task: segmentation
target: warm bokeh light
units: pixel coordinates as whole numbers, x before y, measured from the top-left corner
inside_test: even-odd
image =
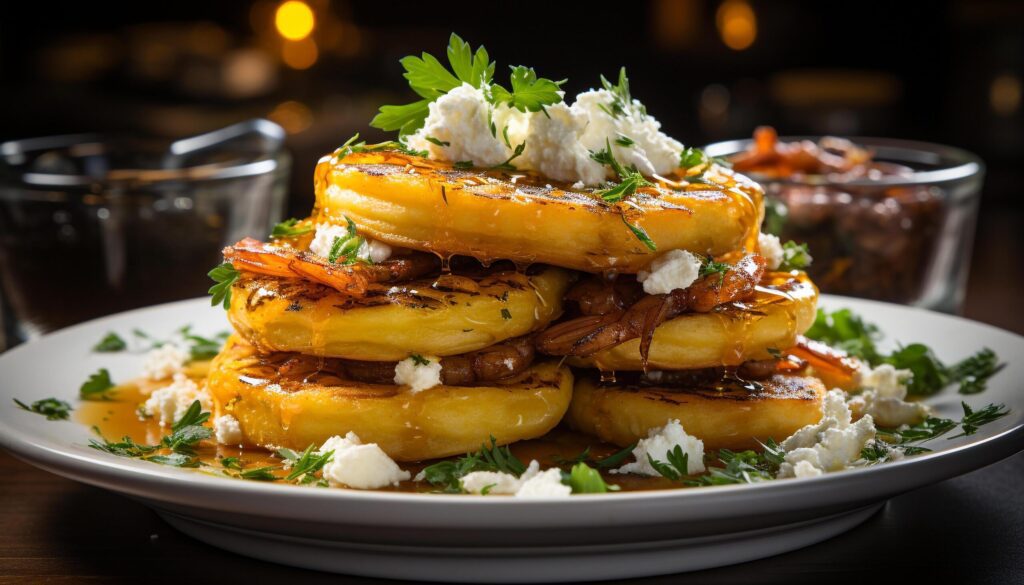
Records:
[[[312,112],[309,107],[300,102],[292,100],[288,100],[277,105],[267,116],[271,120],[283,127],[288,134],[297,134],[309,128],[312,124],[313,117]]]
[[[282,59],[286,65],[294,69],[301,70],[307,69],[317,62],[319,51],[315,42],[310,37],[299,41],[285,41],[282,47]]]
[[[313,11],[308,4],[299,0],[288,0],[278,7],[275,14],[275,26],[280,35],[290,41],[300,41],[309,37],[315,26],[315,17]]]
[[[720,5],[716,14],[716,24],[723,43],[731,49],[739,51],[749,48],[755,41],[757,34],[757,23],[754,11],[750,4],[745,0],[727,0]]]
[[[999,116],[1010,116],[1017,112],[1020,107],[1022,99],[1022,81],[1019,76],[1009,73],[1004,73],[994,78],[990,86],[989,99],[992,110]]]

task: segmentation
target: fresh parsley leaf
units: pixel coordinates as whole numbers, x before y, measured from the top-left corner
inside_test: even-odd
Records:
[[[609,115],[614,118],[627,115],[629,111],[628,108],[634,104],[630,92],[629,83],[625,67],[621,67],[620,70],[617,83],[613,84],[601,74],[600,79],[603,88],[611,93],[613,97],[611,104],[598,106]],[[646,112],[641,106],[640,112],[645,115]]]
[[[603,200],[609,203],[616,203],[634,194],[638,188],[651,185],[635,167],[624,167],[614,156],[610,142],[606,137],[606,147],[599,151],[590,151],[590,158],[599,163],[610,167],[620,180],[619,184],[603,191],[597,191]]]
[[[863,359],[872,365],[878,365],[881,361],[883,356],[878,352],[875,343],[879,336],[878,328],[872,324],[864,322],[861,318],[848,309],[841,309],[827,314],[823,309],[819,309],[815,320],[811,327],[805,334],[808,338],[820,341],[843,351],[852,356]]]
[[[926,395],[935,393],[950,383],[950,377],[946,368],[929,347],[919,343],[915,343],[902,347],[882,361],[891,364],[898,369],[909,369],[913,375],[907,386],[910,394]]]
[[[428,365],[432,362],[419,354],[413,353],[409,357],[413,360],[414,364],[418,366],[424,366]]]
[[[666,462],[658,461],[648,454],[648,461],[653,468],[662,476],[673,481],[678,481],[689,475],[688,468],[688,454],[683,451],[681,445],[677,445],[670,451],[666,452]]]
[[[618,491],[617,486],[607,484],[602,477],[600,473],[583,462],[579,462],[574,465],[569,472],[562,472],[562,483],[572,488],[572,493],[576,494],[587,493],[605,493],[609,491]]]
[[[295,237],[307,234],[311,232],[315,229],[311,223],[307,223],[303,225],[298,225],[300,220],[294,218],[290,218],[279,223],[274,226],[270,235],[271,238],[286,238]]]
[[[948,371],[951,379],[960,383],[959,390],[960,394],[975,394],[985,390],[987,380],[1004,368],[1006,364],[1000,364],[996,353],[988,348],[984,348],[974,355],[964,359],[951,366]]]
[[[112,442],[107,440],[101,436],[100,440],[90,439],[89,447],[118,456],[135,458],[142,457],[151,453],[160,447],[136,443],[131,437],[126,435],[122,438],[120,442]]]
[[[200,441],[210,438],[213,433],[211,429],[204,425],[210,417],[210,412],[203,412],[199,400],[195,400],[186,411],[173,425],[171,434],[163,438],[162,445],[175,452],[189,454],[194,454],[195,447]]]
[[[957,422],[949,419],[934,417],[929,417],[920,423],[904,428],[897,428],[893,429],[883,428],[877,429],[877,436],[888,443],[899,445],[927,441],[946,434],[957,426]]]
[[[208,338],[187,332],[182,335],[189,346],[190,361],[201,361],[211,359],[217,355],[229,335],[227,331],[216,334],[213,338]]]
[[[380,107],[379,112],[370,122],[370,126],[387,131],[398,131],[400,136],[405,136],[413,133],[422,127],[429,112],[429,104],[433,99],[423,99],[412,103],[403,105],[385,105]]]
[[[125,350],[127,347],[125,340],[117,334],[113,332],[109,332],[91,349],[95,352],[117,352]]]
[[[489,448],[485,443],[479,451],[468,454],[455,460],[447,460],[436,463],[424,468],[422,472],[425,480],[433,485],[441,487],[443,491],[450,493],[460,493],[464,491],[461,485],[461,478],[474,471],[492,471],[512,474],[518,477],[526,470],[526,466],[512,454],[508,447],[500,447],[496,445],[496,439],[491,436]]]
[[[690,147],[686,147],[680,153],[680,167],[687,169],[699,166],[710,162],[704,151],[698,148]],[[691,179],[687,178],[688,182]]]
[[[635,145],[635,141],[629,137],[621,134],[616,138],[615,143],[620,146],[625,147],[631,147]]]
[[[450,142],[446,141],[442,141],[435,137],[431,136],[427,136],[423,138],[429,142],[438,146],[445,147],[450,146]]]
[[[1005,405],[1001,404],[998,405],[990,404],[979,410],[975,411],[965,402],[961,402],[964,413],[960,423],[962,433],[950,438],[955,438],[974,434],[979,427],[992,422],[1010,413]]]
[[[357,254],[365,242],[364,238],[358,235],[356,225],[349,217],[345,216],[347,223],[347,233],[345,237],[337,236],[334,237],[327,259],[331,263],[338,263],[339,258],[343,258],[342,265],[350,265],[359,262],[364,262],[369,263],[369,259],[361,257]]]
[[[198,467],[202,464],[196,456],[180,453],[171,453],[166,455],[155,455],[141,458],[144,460],[155,463],[177,467],[191,468]]]
[[[651,251],[656,251],[657,249],[655,242],[651,239],[645,230],[640,226],[629,223],[624,214],[621,218],[623,223],[628,227],[635,237],[639,240]]]
[[[104,397],[109,390],[115,386],[111,380],[109,372],[106,368],[102,368],[90,375],[86,382],[81,385],[79,391],[80,398],[87,400]]]
[[[782,271],[804,270],[811,265],[813,259],[809,252],[808,245],[805,243],[799,244],[793,241],[788,241],[783,244],[783,258],[778,269]]]
[[[208,272],[208,276],[216,282],[207,292],[212,295],[211,306],[222,304],[223,308],[227,310],[230,306],[231,296],[231,287],[239,277],[240,273],[229,262],[225,262]]]
[[[778,453],[767,455],[748,450],[738,452],[722,448],[718,453],[719,462],[725,463],[724,467],[710,467],[707,473],[687,482],[688,485],[704,486],[746,483],[755,483],[772,479],[777,471],[778,467]]]
[[[510,320],[512,319],[512,315],[509,309],[505,308],[501,308],[501,315],[503,320]]]
[[[555,81],[543,78],[538,78],[533,68],[522,66],[511,67],[510,83],[512,88],[511,92],[500,85],[494,84],[491,89],[492,102],[496,105],[505,104],[522,112],[534,112],[543,111],[545,106],[561,102],[560,87],[567,80]]]
[[[596,462],[595,466],[600,469],[607,469],[621,466],[628,457],[632,455],[633,450],[636,448],[637,443],[634,442],[633,444],[628,446],[613,454]]]
[[[68,403],[54,398],[46,398],[34,402],[29,406],[17,399],[13,399],[17,406],[24,410],[45,416],[47,420],[53,421],[62,420],[68,420],[71,412],[72,408]]]

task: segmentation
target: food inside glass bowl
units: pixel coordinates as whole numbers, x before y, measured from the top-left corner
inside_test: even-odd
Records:
[[[753,142],[748,150],[729,157],[735,171],[749,174],[764,185],[767,191],[765,230],[786,239],[808,244],[814,252],[815,264],[808,271],[825,292],[903,303],[918,303],[924,295],[947,213],[947,196],[939,189],[921,185],[889,185],[886,178],[912,178],[915,170],[905,165],[873,160],[874,153],[843,138],[824,137],[817,141],[781,142],[773,128],[761,127],[755,131]]]
[[[82,420],[99,428],[95,449],[245,479],[336,487],[552,498],[619,490],[670,488],[813,476],[920,452],[915,443],[936,436],[937,423],[923,404],[907,399],[969,378],[975,390],[999,367],[994,353],[954,367],[943,366],[926,349],[887,355],[874,347],[875,330],[847,313],[817,312],[818,289],[803,270],[811,260],[807,248],[761,233],[763,193],[756,184],[670,137],[630,92],[625,72],[567,103],[560,85],[524,67],[513,68],[508,86],[498,85],[487,56],[453,35],[448,50],[451,71],[432,58],[409,57],[402,62],[421,102],[383,107],[373,126],[400,132],[398,141],[370,145],[353,139],[320,161],[315,172],[316,204],[309,217],[282,222],[265,242],[248,238],[224,249],[225,263],[211,271],[213,304],[223,305],[234,332],[209,340],[186,330],[152,348],[142,381],[115,386],[104,369],[83,387],[83,396],[112,399],[83,407]],[[96,348],[118,352],[128,345],[114,332]],[[942,379],[918,377],[928,367]]]

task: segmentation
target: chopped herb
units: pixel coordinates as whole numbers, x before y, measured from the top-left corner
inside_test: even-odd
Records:
[[[688,169],[702,165],[710,162],[704,151],[698,148],[690,147],[686,147],[680,153],[680,167]],[[691,179],[687,178],[688,182]]]
[[[480,494],[483,495],[489,495],[490,491],[498,484],[488,484],[481,489]]]
[[[677,445],[670,451],[666,452],[666,462],[662,462],[655,459],[649,454],[647,455],[648,461],[653,468],[662,476],[673,481],[678,481],[689,475],[688,468],[688,454],[683,451],[681,445]]]
[[[977,411],[972,410],[965,402],[961,402],[964,414],[960,424],[963,433],[950,438],[955,438],[974,434],[980,426],[990,423],[1008,414],[1009,410],[1002,404],[997,405],[991,404]]]
[[[614,203],[622,200],[634,194],[638,188],[651,185],[636,168],[635,166],[625,167],[615,158],[609,141],[606,137],[606,148],[599,151],[590,151],[591,159],[601,164],[611,167],[620,180],[619,184],[603,191],[597,191],[603,200],[609,203]]]
[[[900,348],[889,356],[884,358],[884,362],[891,364],[898,369],[909,369],[912,373],[912,377],[907,385],[909,394],[925,395],[934,393],[940,390],[950,383],[951,379],[948,371],[941,361],[937,358],[929,347],[919,343],[915,343]]]
[[[241,470],[242,466],[239,457],[225,457],[220,460],[220,462],[223,468],[228,469],[237,470]]]
[[[224,262],[208,272],[208,276],[216,282],[207,292],[212,295],[211,306],[222,304],[223,308],[227,310],[230,306],[231,296],[231,287],[235,281],[239,278],[239,273],[230,262]]]
[[[701,278],[705,278],[709,276],[717,274],[719,281],[719,287],[724,281],[724,275],[733,267],[726,263],[715,261],[712,256],[708,255],[703,261],[699,270],[698,275]]]
[[[229,334],[228,332],[221,332],[210,338],[203,337],[186,331],[183,331],[183,336],[189,347],[190,361],[196,361],[209,360],[216,356],[219,352]]]
[[[127,347],[126,341],[117,334],[113,332],[109,332],[91,349],[95,352],[117,352],[125,350]]]
[[[455,169],[464,170],[472,169],[474,166],[474,162],[470,160],[466,160],[462,161],[457,161],[452,164]]]
[[[629,137],[621,134],[616,138],[615,143],[620,146],[625,147],[631,147],[635,145],[635,141]]]
[[[793,241],[788,241],[783,244],[783,258],[778,269],[784,271],[799,270],[803,270],[810,266],[813,259],[809,252],[807,243],[798,244]]]
[[[330,263],[335,264],[342,258],[342,265],[351,265],[359,262],[370,263],[369,259],[358,256],[359,251],[365,242],[364,238],[358,235],[356,224],[349,217],[345,216],[347,224],[347,231],[346,236],[335,236],[328,254],[327,258]]]
[[[569,472],[562,472],[562,483],[572,488],[572,493],[576,494],[587,493],[605,493],[609,491],[617,491],[618,487],[606,483],[598,471],[590,467],[585,462],[579,462],[574,465]]]
[[[410,355],[410,359],[412,359],[415,365],[420,366],[424,366],[428,365],[432,362],[419,354],[414,353]]]
[[[717,454],[719,460],[725,467],[710,467],[706,473],[692,480],[687,481],[688,485],[703,486],[749,483],[756,483],[772,479],[777,471],[778,465],[775,456],[748,450],[738,452],[726,449],[720,449]]]
[[[975,394],[985,390],[987,380],[1004,368],[1006,364],[1000,364],[994,351],[988,348],[984,348],[977,353],[953,365],[949,369],[950,378],[960,382],[959,390],[960,394]]]
[[[601,74],[600,79],[603,88],[611,93],[613,97],[612,102],[607,105],[599,105],[600,108],[611,117],[616,118],[627,115],[629,106],[636,105],[641,114],[646,115],[646,110],[640,104],[634,104],[630,92],[629,83],[625,67],[621,67],[620,70],[617,83],[613,84]]]
[[[431,465],[423,469],[423,476],[426,481],[433,485],[441,487],[443,491],[451,493],[460,493],[464,491],[461,485],[461,478],[474,471],[492,471],[512,474],[518,477],[526,470],[526,466],[512,454],[508,447],[500,447],[496,445],[496,439],[491,437],[490,446],[482,445],[480,450],[466,455],[455,460],[446,460]]]
[[[775,359],[783,359],[783,353],[779,349],[770,347],[771,348],[767,348],[767,352]]]
[[[52,398],[46,398],[34,402],[29,406],[17,399],[13,399],[17,406],[24,410],[45,416],[47,420],[53,421],[62,420],[68,420],[72,407],[66,402]]]
[[[505,320],[510,320],[512,319],[512,315],[509,309],[505,308],[501,308],[501,315],[504,321]]]
[[[341,146],[336,149],[334,153],[335,160],[340,160],[349,155],[355,153],[370,153],[390,150],[394,150],[407,155],[425,157],[429,154],[426,150],[417,150],[409,148],[403,141],[387,141],[370,145],[359,139],[360,134],[356,133]]]
[[[144,460],[169,466],[191,468],[198,467],[202,464],[196,456],[180,453],[171,453],[166,455],[155,455],[141,458]]]
[[[145,445],[137,443],[130,437],[126,435],[122,438],[120,442],[112,442],[107,440],[101,436],[100,440],[90,439],[89,447],[118,456],[135,458],[142,457],[151,453],[159,448],[158,446]]]
[[[279,479],[271,472],[280,468],[276,466],[264,466],[259,468],[246,469],[240,472],[237,476],[243,479],[262,481],[274,481]]]
[[[491,88],[491,100],[494,105],[505,104],[522,112],[533,112],[544,111],[545,106],[561,102],[560,87],[567,80],[555,81],[543,78],[538,78],[533,68],[522,66],[511,67],[510,83],[512,90],[508,91],[502,85],[494,84]]]
[[[102,368],[90,375],[87,381],[80,386],[79,393],[81,399],[88,399],[103,398],[110,389],[115,387],[111,380],[109,372],[106,368]]]
[[[429,142],[438,146],[445,147],[450,146],[450,142],[446,141],[442,141],[432,136],[427,136],[423,138]]]
[[[645,230],[640,226],[629,223],[624,214],[621,218],[624,224],[628,227],[635,237],[639,240],[651,251],[656,251],[657,249],[655,242],[651,239]]]
[[[510,162],[522,155],[526,145],[525,141],[516,146],[512,155],[504,162],[490,168],[497,170],[503,170],[514,171],[518,169]]]
[[[309,445],[303,453],[293,460],[292,466],[290,472],[285,478],[288,482],[298,480],[298,483],[305,484],[312,483],[318,480],[314,473],[321,471],[324,466],[332,459],[334,452],[332,449],[324,452],[317,452],[315,445]]]
[[[194,454],[195,447],[200,441],[210,438],[213,433],[211,429],[204,425],[210,417],[210,412],[203,412],[199,400],[194,400],[186,411],[173,425],[171,434],[163,438],[162,445],[167,448],[179,453]]]
[[[858,316],[848,309],[842,309],[829,313],[819,308],[815,321],[805,334],[809,338],[821,341],[831,346],[841,350],[852,356],[863,359],[874,365],[881,363],[882,357],[877,351],[875,343],[879,336],[878,328],[872,324],[866,323]]]
[[[295,218],[290,218],[279,223],[274,226],[270,235],[271,238],[288,238],[295,237],[307,234],[314,230],[314,226],[309,223],[301,226],[297,224],[301,221]]]
[[[596,462],[595,466],[600,469],[607,469],[620,466],[632,453],[638,443],[634,443],[613,454]]]

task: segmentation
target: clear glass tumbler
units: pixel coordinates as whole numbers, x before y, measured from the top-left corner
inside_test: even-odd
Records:
[[[78,135],[11,141],[0,144],[0,316],[0,349],[68,325],[121,310],[205,294],[210,284],[206,272],[221,261],[221,247],[247,236],[264,237],[283,212],[291,160],[282,147],[284,130],[267,120],[253,120],[207,134],[166,144]]]
[[[963,301],[985,166],[976,155],[957,148],[929,143],[888,139],[855,137],[848,140],[872,153],[874,162],[898,164],[912,171],[898,175],[876,175],[850,180],[833,180],[823,174],[787,179],[748,174],[764,186],[767,193],[765,231],[789,240],[808,243],[814,260],[809,272],[823,292],[908,304],[951,313],[960,312]],[[736,140],[712,144],[706,147],[708,155],[727,158],[749,149],[752,140]],[[817,143],[821,137],[779,137],[780,144],[807,140]]]

